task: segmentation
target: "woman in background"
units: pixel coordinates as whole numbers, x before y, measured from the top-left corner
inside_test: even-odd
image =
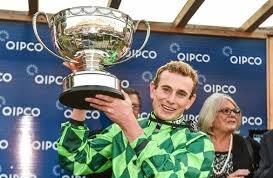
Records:
[[[242,115],[239,107],[233,99],[229,96],[225,94],[218,93],[214,93],[206,99],[200,111],[199,116],[199,129],[204,132],[210,135],[212,141],[215,149],[215,158],[213,166],[213,171],[210,178],[251,178],[253,175],[252,160],[250,155],[245,141],[243,137],[234,132],[240,127],[241,123],[241,119]]]

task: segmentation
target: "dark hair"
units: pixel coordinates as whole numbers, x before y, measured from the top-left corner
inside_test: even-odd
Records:
[[[129,95],[133,94],[137,95],[138,99],[139,99],[140,105],[141,107],[141,97],[139,93],[136,89],[130,88],[123,88],[124,92],[128,94]]]

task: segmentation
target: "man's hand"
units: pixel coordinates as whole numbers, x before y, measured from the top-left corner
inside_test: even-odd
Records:
[[[75,63],[65,62],[63,62],[63,65],[69,69],[71,70],[71,72],[75,73],[76,71],[77,73],[78,69]]]
[[[82,61],[82,59],[83,55],[80,55],[78,56],[71,60],[73,61],[69,62],[63,62],[63,65],[69,69],[72,70],[70,71],[74,73],[78,71],[79,71],[78,63],[79,65],[78,61]]]
[[[142,130],[138,124],[137,120],[134,115],[132,108],[132,104],[128,94],[123,91],[122,92],[123,96],[124,95],[125,99],[123,100],[118,98],[114,98],[109,96],[99,94],[94,97],[96,98],[86,98],[86,102],[90,102],[90,106],[104,112],[108,118],[119,125],[124,132],[129,141],[132,141],[139,136],[143,134]]]

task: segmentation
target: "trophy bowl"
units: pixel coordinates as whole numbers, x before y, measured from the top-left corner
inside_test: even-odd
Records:
[[[46,49],[55,56],[62,59],[67,62],[76,63],[77,71],[70,74],[63,79],[63,91],[59,97],[59,101],[63,104],[69,107],[81,109],[92,109],[89,103],[84,100],[88,97],[93,97],[97,94],[103,94],[114,97],[123,99],[120,81],[116,76],[106,71],[105,68],[131,59],[133,56],[126,58],[125,57],[131,47],[133,39],[133,35],[136,31],[137,27],[141,21],[145,23],[147,27],[147,31],[145,39],[142,45],[137,51],[141,51],[147,43],[150,33],[150,27],[147,21],[141,20],[135,24],[131,17],[115,9],[106,7],[90,6],[83,6],[65,9],[55,14],[49,19],[46,13],[40,12],[35,13],[32,20],[34,33],[37,39],[43,46]],[[45,16],[48,23],[51,34],[51,39],[54,49],[58,54],[53,52],[43,43],[38,34],[36,25],[39,14]]]

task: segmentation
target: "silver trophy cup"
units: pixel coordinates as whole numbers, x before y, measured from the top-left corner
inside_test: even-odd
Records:
[[[149,39],[150,31],[150,27],[147,21],[141,20],[134,23],[131,17],[115,9],[105,7],[91,6],[85,6],[83,7],[76,7],[65,9],[55,14],[50,18],[48,18],[47,14],[42,12],[35,13],[32,21],[34,33],[38,41],[53,55],[64,60],[65,61],[75,63],[78,70],[70,74],[63,79],[63,91],[59,97],[59,101],[63,104],[72,108],[85,109],[91,109],[89,103],[85,102],[85,98],[94,96],[97,94],[102,94],[123,99],[123,96],[121,90],[120,80],[112,74],[104,70],[107,67],[124,62],[135,56],[125,57],[131,47],[133,36],[140,22],[143,22],[147,28],[145,40],[142,45],[138,50],[140,52],[144,47]],[[38,35],[37,26],[37,19],[40,15],[44,16],[48,23],[51,34],[53,46],[57,54],[53,52],[46,46]]]

